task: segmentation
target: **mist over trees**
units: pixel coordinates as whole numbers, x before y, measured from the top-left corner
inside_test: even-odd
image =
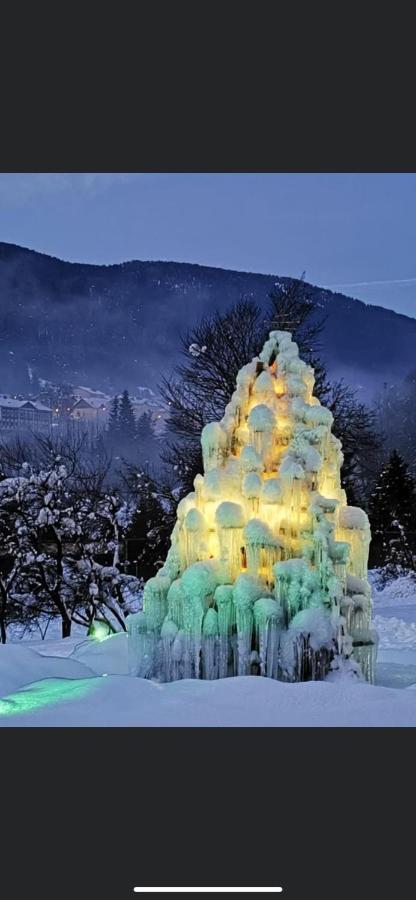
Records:
[[[387,455],[395,449],[402,455],[412,472],[416,475],[416,370],[412,370],[404,380],[392,385],[385,383],[383,390],[378,395],[375,406],[376,414],[380,429],[384,437],[385,451]]]
[[[100,432],[100,438],[103,445],[111,455],[114,462],[119,461],[127,464],[132,463],[158,468],[160,446],[160,442],[155,432],[152,418],[149,412],[145,412],[136,419],[129,393],[126,388],[120,396],[115,396],[111,402],[108,423],[107,427]]]

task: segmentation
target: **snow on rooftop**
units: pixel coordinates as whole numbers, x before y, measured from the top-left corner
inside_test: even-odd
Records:
[[[18,399],[2,396],[0,396],[0,407],[8,408],[12,408],[19,409],[23,407],[33,408],[39,411],[51,412],[52,410],[41,402],[27,399]]]
[[[85,386],[80,385],[74,387],[73,390],[74,396],[77,396],[77,391],[82,391],[88,393],[89,397],[104,400],[109,400],[110,398],[108,395],[101,391],[92,389],[92,388]]]

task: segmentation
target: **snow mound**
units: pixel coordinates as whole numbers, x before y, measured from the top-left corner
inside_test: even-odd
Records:
[[[377,571],[369,573],[372,586],[374,606],[382,607],[397,606],[416,606],[416,579],[409,575],[400,576],[387,584],[384,588],[378,589],[377,584],[378,580]]]
[[[414,691],[373,686],[350,679],[341,679],[335,682],[311,682],[284,684],[273,679],[250,676],[230,677],[215,681],[190,679],[164,684],[138,678],[116,675],[103,678],[91,678],[80,681],[44,682],[29,687],[0,702],[0,726],[103,727],[322,727],[403,727],[416,726],[416,705]]]
[[[373,625],[377,632],[379,637],[379,649],[387,648],[398,649],[416,648],[416,622],[405,622],[404,620],[394,617],[384,617],[380,615],[375,615],[373,619]]]
[[[127,633],[123,632],[112,635],[102,641],[97,641],[93,639],[88,639],[77,648],[72,654],[71,658],[89,667],[92,672],[99,675],[108,674],[121,675],[128,674],[128,659],[127,648],[128,644]]]
[[[94,672],[83,662],[68,657],[47,656],[20,644],[0,645],[0,698],[5,696],[32,682],[50,678],[84,679],[93,676]]]

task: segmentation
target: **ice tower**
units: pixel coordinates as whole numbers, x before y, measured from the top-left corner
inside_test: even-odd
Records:
[[[314,370],[302,361],[289,332],[272,331],[259,356],[238,372],[236,389],[221,421],[205,425],[201,437],[204,473],[195,478],[193,491],[180,502],[165,565],[144,586],[144,610],[128,618],[129,663],[132,674],[167,681],[183,678],[220,678],[232,675],[258,674],[290,682],[324,678],[330,670],[348,668],[372,682],[377,638],[371,628],[371,601],[367,570],[370,530],[367,515],[359,508],[349,507],[339,479],[343,456],[340,441],[331,433],[332,415],[313,395]]]

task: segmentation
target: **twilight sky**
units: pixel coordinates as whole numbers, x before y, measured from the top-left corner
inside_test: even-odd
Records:
[[[334,288],[365,301],[416,317],[416,174],[288,174],[258,173],[235,174],[63,173],[0,173],[0,240],[21,245],[67,260],[107,264],[134,259],[175,260],[249,271],[296,276],[305,271],[308,282]]]

